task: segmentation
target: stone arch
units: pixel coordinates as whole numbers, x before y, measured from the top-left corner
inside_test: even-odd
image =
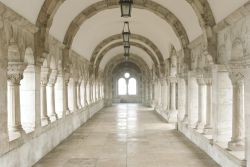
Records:
[[[239,60],[239,59],[244,57],[244,49],[242,40],[240,38],[236,38],[233,42],[232,46],[231,59],[232,60]]]
[[[36,53],[38,56],[42,56],[41,52],[46,51],[46,45],[48,49],[48,41],[45,39],[49,37],[49,32],[55,14],[61,5],[65,0],[45,0],[43,5],[38,16],[36,24],[39,28],[38,32],[36,33],[35,40],[36,45],[43,49],[36,49]],[[210,5],[207,0],[202,0],[198,1],[192,0],[186,0],[192,7],[197,16],[203,31],[206,34],[206,30],[208,25],[212,26],[215,25],[214,17]],[[185,44],[184,52],[186,56],[184,62],[190,66],[190,61],[188,60],[190,57],[190,51],[186,46],[189,42],[185,40],[188,34],[184,33],[184,38],[181,38],[180,41]],[[112,8],[112,6],[117,6],[118,4],[116,0],[111,0],[107,1],[102,1],[96,4],[102,8]],[[151,7],[155,2],[150,1],[146,1],[134,0],[134,4],[139,7],[144,8]],[[183,26],[170,17],[166,15],[166,17],[162,17],[172,20],[174,26],[172,27],[176,28],[176,32],[181,33]],[[86,11],[96,11],[97,7],[96,9],[93,4],[83,12],[75,19],[83,17],[82,18],[86,17]],[[68,30],[68,32],[73,31],[73,27],[77,27],[78,24],[73,24],[75,22],[72,22],[72,25]],[[157,8],[153,8],[152,11],[156,9],[161,9],[160,11],[169,11],[161,8],[167,9],[158,4],[159,5]],[[66,44],[71,41],[69,41],[69,36],[66,35],[64,40]],[[206,35],[207,42],[212,40],[208,40],[208,35]],[[82,21],[80,20],[78,19],[78,21]]]
[[[141,72],[144,74],[150,74],[150,70],[148,66],[144,60],[140,57],[134,54],[131,54],[129,60],[127,61],[135,63],[137,66],[141,68]],[[104,73],[105,75],[110,74],[115,67],[122,62],[124,62],[124,58],[123,54],[119,54],[113,58],[105,67],[104,69]]]
[[[139,1],[134,1],[133,5],[135,8],[144,9],[151,11],[171,25],[178,38],[183,48],[186,48],[189,41],[186,31],[180,20],[170,11],[166,8],[159,4],[150,0],[142,2],[138,0]],[[63,42],[66,46],[70,48],[72,44],[73,40],[80,28],[83,23],[88,19],[99,12],[105,10],[119,7],[119,5],[118,1],[114,0],[110,0],[110,2],[102,1],[93,4],[85,9],[77,16],[75,18],[71,23],[68,29],[64,38],[64,42]]]
[[[100,63],[103,58],[107,52],[115,47],[118,47],[123,45],[123,42],[118,42],[116,43],[115,43],[109,46],[100,53],[96,59],[95,63],[94,67],[95,65],[95,71],[98,71]],[[149,55],[154,63],[154,64],[158,69],[158,62],[151,51],[147,48],[141,44],[139,43],[134,42],[130,42],[130,45],[135,46],[142,49],[143,50]]]
[[[141,35],[135,34],[131,34],[131,39],[133,39],[141,41],[151,48],[154,51],[159,63],[161,63],[160,64],[164,62],[164,58],[162,54],[158,48],[152,41],[145,37]],[[97,46],[94,50],[90,59],[90,63],[93,64],[94,64],[96,57],[102,48],[106,47],[105,46],[113,41],[120,39],[122,39],[121,34],[115,34],[117,35],[113,35],[105,39],[100,43]]]

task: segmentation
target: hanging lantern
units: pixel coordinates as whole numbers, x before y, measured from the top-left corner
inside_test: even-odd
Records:
[[[133,0],[120,0],[119,2],[121,10],[121,17],[131,17],[131,12],[132,8]]]
[[[130,46],[124,46],[124,54],[125,56],[129,56]]]
[[[123,38],[123,42],[126,43],[126,42],[129,43],[130,36],[131,32],[130,34],[129,22],[124,22],[124,25],[122,34]]]
[[[129,57],[130,56],[125,56],[125,61],[127,62]]]
[[[124,42],[123,45],[124,43],[124,47],[130,47],[130,43],[128,42]]]

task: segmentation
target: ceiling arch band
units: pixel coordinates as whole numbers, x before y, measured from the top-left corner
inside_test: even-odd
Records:
[[[148,46],[154,51],[157,58],[157,62],[159,62],[159,64],[164,64],[164,58],[162,54],[158,48],[152,41],[145,37],[141,35],[135,34],[131,34],[130,40],[131,39],[138,40],[142,42]],[[113,35],[107,38],[97,45],[93,52],[91,57],[90,59],[90,63],[93,65],[99,52],[106,46],[110,43],[116,40],[122,39],[121,34],[115,34],[117,35]]]
[[[182,46],[182,47],[186,48],[189,42],[188,36],[186,31],[184,27],[178,18],[170,11],[164,7],[155,2],[154,2],[150,0],[144,2],[138,1],[134,1],[133,8],[145,9],[154,13],[164,20],[168,23],[170,24],[178,38]],[[75,18],[71,23],[68,29],[64,38],[64,42],[63,42],[66,46],[70,48],[77,33],[83,23],[88,19],[99,12],[109,9],[115,8],[119,8],[119,4],[117,0],[111,0],[109,1],[101,1],[94,4],[93,4],[85,9],[77,16]]]
[[[94,67],[95,67],[95,71],[98,71],[99,69],[100,64],[103,58],[106,54],[107,52],[116,47],[123,46],[123,42],[118,42],[113,44],[112,44],[106,48],[97,56],[96,61]],[[153,62],[156,68],[157,67],[158,69],[158,62],[154,55],[148,48],[141,44],[136,42],[130,42],[130,45],[133,46],[137,47],[143,50],[149,55]]]

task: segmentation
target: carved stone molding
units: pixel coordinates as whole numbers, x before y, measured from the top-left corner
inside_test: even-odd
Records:
[[[13,63],[9,62],[8,65],[7,77],[10,82],[11,80],[11,83],[15,85],[19,85],[21,80],[23,79],[23,73],[25,69],[28,66],[25,63],[21,62],[15,62]]]

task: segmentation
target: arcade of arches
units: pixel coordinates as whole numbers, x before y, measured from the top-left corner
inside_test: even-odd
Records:
[[[112,109],[119,103],[138,103],[144,107],[138,110],[138,119],[127,119],[127,124],[134,121],[150,118],[153,122],[157,120],[150,112],[161,117],[166,125],[175,125],[172,129],[181,139],[193,144],[221,167],[250,167],[250,30],[250,0],[134,0],[131,18],[120,18],[119,0],[0,0],[0,156],[0,167],[28,167],[35,164],[58,145],[73,133],[73,137],[80,136],[79,127],[86,126],[87,130],[98,126],[98,120],[108,119],[112,120],[108,108]],[[131,37],[130,42],[131,46],[129,59],[125,62],[122,38],[121,34],[124,21],[130,22]],[[137,132],[129,130],[126,138],[126,142],[134,142],[129,136]],[[117,108],[117,112],[129,112],[130,107],[126,110]],[[166,149],[163,144],[158,149]],[[171,139],[165,137],[166,143]],[[73,143],[81,141],[74,139]],[[164,135],[164,131],[157,135]],[[86,137],[82,134],[82,141]],[[128,162],[125,166],[131,167]],[[91,126],[94,121],[96,126]],[[166,135],[171,132],[166,130]]]

